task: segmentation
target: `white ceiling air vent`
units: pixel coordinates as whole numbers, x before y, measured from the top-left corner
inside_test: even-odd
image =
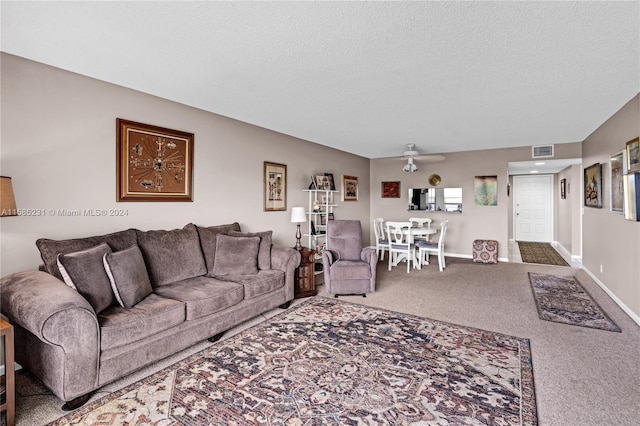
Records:
[[[544,158],[553,157],[554,155],[554,145],[542,145],[538,146],[533,146],[532,149],[532,158]]]

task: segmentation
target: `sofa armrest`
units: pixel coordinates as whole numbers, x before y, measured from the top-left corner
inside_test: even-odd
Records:
[[[292,248],[276,245],[272,245],[271,250],[271,268],[285,272],[286,301],[293,300],[294,294],[295,272],[301,261],[301,254],[296,250]]]
[[[13,323],[39,340],[46,349],[46,359],[37,359],[35,354],[27,349],[24,353],[16,353],[16,360],[43,380],[60,399],[68,401],[95,389],[98,383],[99,358],[100,354],[100,338],[98,321],[95,313],[90,304],[76,291],[57,278],[47,273],[39,271],[25,271],[9,275],[0,279],[0,311]]]

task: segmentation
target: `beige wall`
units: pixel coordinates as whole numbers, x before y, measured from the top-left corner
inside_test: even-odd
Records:
[[[368,241],[369,199],[369,159],[305,141],[166,100],[2,53],[1,62],[1,110],[2,114],[1,173],[12,177],[18,205],[22,209],[127,209],[127,217],[60,217],[47,214],[43,217],[7,217],[1,219],[1,275],[36,267],[41,263],[34,241],[41,237],[60,239],[102,234],[132,227],[143,229],[170,229],[184,226],[188,221],[205,226],[238,221],[246,231],[274,230],[274,242],[289,246],[295,244],[295,225],[290,223],[290,207],[307,205],[307,195],[301,191],[309,186],[310,175],[332,172],[338,185],[343,174],[359,176],[359,202],[339,203],[335,210],[336,219],[362,219]],[[193,203],[115,203],[115,122],[117,117],[195,133],[194,198]],[[287,164],[288,177],[288,212],[263,212],[263,161]]]
[[[581,200],[580,191],[580,182],[581,165],[573,165],[563,170],[556,175],[555,182],[556,190],[555,188],[556,222],[556,240],[572,257],[581,258],[581,233],[580,220],[581,222],[580,207]],[[560,183],[562,179],[566,179],[566,198],[562,199],[560,195]]]
[[[610,212],[610,184],[608,176],[609,157],[625,148],[626,142],[640,135],[640,117],[639,96],[637,95],[591,134],[583,143],[583,166],[587,167],[595,163],[603,163],[603,209],[583,208],[583,265],[605,285],[609,290],[637,315],[640,316],[640,223],[626,220],[621,214]]]
[[[509,181],[507,163],[511,161],[531,161],[531,147],[459,152],[445,154],[446,159],[441,162],[418,164],[418,171],[414,173],[406,173],[401,170],[405,162],[399,159],[371,159],[371,218],[382,217],[386,220],[405,220],[413,216],[431,217],[437,225],[444,220],[449,220],[446,252],[453,255],[470,257],[472,253],[472,242],[476,239],[490,239],[497,240],[499,245],[499,257],[505,260],[508,256],[508,240],[511,233],[511,210],[512,197],[507,195],[507,185]],[[461,214],[455,213],[406,211],[409,203],[407,188],[429,187],[428,178],[433,173],[439,174],[442,179],[441,187],[461,187],[463,191],[463,210]],[[498,206],[474,206],[474,176],[494,175],[498,176]],[[580,143],[570,143],[555,146],[555,158],[575,158],[581,155]],[[381,198],[381,181],[401,181],[401,199]]]

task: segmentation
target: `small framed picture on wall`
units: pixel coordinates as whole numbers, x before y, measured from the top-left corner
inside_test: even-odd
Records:
[[[354,176],[343,175],[342,180],[342,191],[343,201],[358,201],[358,178]]]
[[[381,193],[381,198],[400,198],[400,181],[386,181],[382,182]]]

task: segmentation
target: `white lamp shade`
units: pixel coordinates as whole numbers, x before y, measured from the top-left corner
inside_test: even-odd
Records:
[[[304,207],[292,207],[291,214],[291,222],[293,223],[297,223],[306,222],[306,218],[305,209]]]

